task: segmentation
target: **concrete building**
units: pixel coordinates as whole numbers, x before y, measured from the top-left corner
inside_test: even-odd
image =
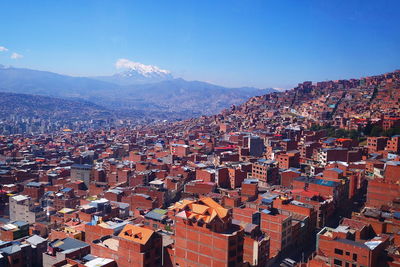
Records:
[[[38,221],[44,220],[46,217],[46,213],[43,208],[39,206],[35,206],[33,201],[30,197],[22,195],[15,195],[17,196],[10,197],[9,200],[10,220],[15,221],[24,221],[32,224]]]
[[[89,164],[73,164],[71,167],[71,179],[74,180],[83,180],[88,189],[89,187],[89,185],[92,180],[92,170],[93,166]]]

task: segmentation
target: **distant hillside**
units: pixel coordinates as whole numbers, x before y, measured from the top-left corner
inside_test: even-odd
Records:
[[[123,79],[118,84],[85,77],[73,77],[50,72],[8,67],[0,67],[0,91],[15,93],[31,94],[65,98],[83,99],[117,111],[122,111],[126,114],[140,113],[144,116],[154,116],[158,114],[166,120],[170,117],[175,119],[193,117],[200,115],[217,113],[233,104],[239,104],[245,101],[250,97],[260,95],[274,91],[274,89],[240,88],[228,88],[198,81],[186,81],[182,79],[174,79],[166,74],[165,80],[151,83],[132,83],[135,79],[129,79],[133,76],[122,75]],[[146,81],[154,81],[154,76]],[[115,80],[120,76],[114,75]]]
[[[122,91],[124,98],[115,97],[110,99],[113,108],[118,105],[128,108],[134,102],[134,106],[141,110],[155,111],[184,112],[188,115],[193,116],[214,114],[234,104],[240,104],[247,100],[249,97],[261,95],[275,91],[274,89],[261,89],[249,87],[237,88],[228,88],[203,82],[195,81],[187,81],[183,79],[173,79],[156,83],[146,84],[138,84],[124,87]]]
[[[275,113],[280,115],[284,114],[301,117],[312,120],[318,123],[322,121],[335,124],[339,122],[357,125],[359,119],[379,119],[383,116],[397,116],[400,112],[400,70],[384,74],[356,79],[330,81],[326,81],[314,83],[307,81],[292,89],[284,92],[276,92],[252,98],[240,105],[225,111],[223,113],[229,116],[229,114],[238,114],[249,117],[257,117],[260,122],[263,118]]]
[[[41,71],[21,68],[6,67],[0,67],[0,91],[5,92],[20,93],[41,95],[61,97],[76,97],[86,99],[104,92],[108,94],[116,93],[120,86],[114,84],[83,77],[73,77],[45,71]]]
[[[59,119],[86,119],[105,118],[112,117],[113,113],[105,108],[86,101],[75,101],[37,95],[19,94],[0,92],[0,116],[3,118],[12,115],[16,116],[48,118]]]

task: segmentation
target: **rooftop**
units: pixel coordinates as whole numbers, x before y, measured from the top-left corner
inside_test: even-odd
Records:
[[[151,237],[153,235],[154,231],[151,230],[140,226],[135,225],[127,224],[118,236],[121,238],[136,242],[140,244],[145,245]]]

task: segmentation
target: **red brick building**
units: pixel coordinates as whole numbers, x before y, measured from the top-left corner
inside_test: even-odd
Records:
[[[336,229],[326,227],[319,232],[317,236],[317,254],[319,259],[325,261],[325,263],[331,266],[366,266],[368,267],[383,266],[384,262],[383,263],[379,257],[388,244],[388,237],[376,237],[372,239],[367,239],[359,238],[363,235],[356,234],[358,230],[345,225],[339,225]]]
[[[158,233],[144,227],[136,225],[127,224],[117,236],[106,236],[100,239],[93,240],[90,244],[91,248],[91,254],[101,257],[114,259],[117,263],[118,267],[128,267],[157,266],[161,266],[162,256],[162,237]]]
[[[285,170],[280,173],[280,178],[281,176],[280,182],[281,180],[281,185],[287,187],[291,187],[292,185],[293,179],[297,177],[301,176],[301,172],[297,169],[292,168]]]
[[[288,169],[292,167],[299,167],[300,157],[300,153],[297,151],[290,151],[292,152],[287,152],[283,154],[279,154],[277,157],[278,165],[280,169]]]
[[[376,152],[385,150],[388,140],[388,137],[384,137],[383,136],[379,137],[368,137],[367,140],[368,153],[376,153]]]
[[[231,224],[232,216],[230,212],[211,199],[204,197],[197,201],[185,200],[176,203],[170,210],[174,214],[175,226],[175,263],[180,266],[241,266],[243,262],[243,244],[244,242],[243,229],[237,225]]]
[[[260,187],[268,184],[278,184],[279,178],[279,170],[277,166],[277,162],[272,160],[259,160],[255,162],[254,161],[252,168],[252,178],[258,179],[260,183]]]
[[[171,154],[180,157],[186,157],[189,153],[189,146],[185,144],[171,144],[170,149]]]
[[[277,255],[282,251],[286,250],[292,243],[292,216],[288,213],[282,214],[275,210],[268,210],[266,209],[261,211],[261,230],[265,233],[270,237],[270,256],[273,257]]]
[[[387,142],[386,148],[385,150],[392,153],[396,153],[396,154],[400,153],[400,136],[396,135],[397,136],[394,136],[390,139]]]

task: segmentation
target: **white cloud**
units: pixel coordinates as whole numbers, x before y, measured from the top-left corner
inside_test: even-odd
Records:
[[[9,50],[5,47],[3,46],[2,46],[0,46],[0,52],[5,52]]]
[[[132,61],[127,59],[121,58],[116,61],[115,66],[118,69],[131,69],[139,71],[141,73],[151,73],[155,72],[159,73],[170,74],[170,71],[161,69],[159,67],[151,65],[147,65],[137,62]]]
[[[23,58],[23,55],[19,54],[14,52],[13,54],[12,52],[11,59],[18,59]]]

